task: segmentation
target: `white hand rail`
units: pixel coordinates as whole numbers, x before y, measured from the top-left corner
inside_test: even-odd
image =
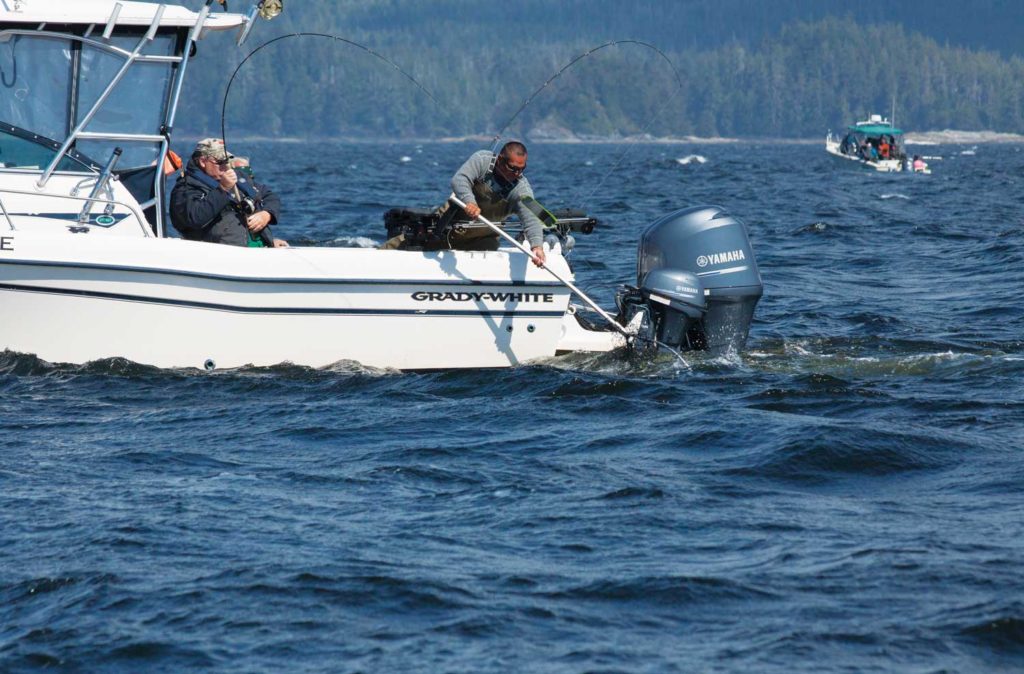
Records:
[[[77,196],[47,193],[42,193],[34,191],[17,190],[0,187],[0,193],[4,193],[25,195],[37,197],[68,199],[78,201],[90,201],[94,203],[109,204],[126,207],[135,217],[145,237],[151,237],[154,235],[149,228],[148,223],[139,210],[132,205],[122,201],[117,201],[93,197]],[[0,207],[7,219],[9,225],[12,231],[16,231],[10,216],[0,199]]]

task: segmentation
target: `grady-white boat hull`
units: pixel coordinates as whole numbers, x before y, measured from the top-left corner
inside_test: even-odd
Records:
[[[222,368],[288,362],[317,368],[348,359],[369,366],[409,369],[506,367],[556,355],[561,339],[567,349],[610,350],[625,343],[617,333],[583,331],[568,311],[569,291],[517,252],[419,252],[297,248],[260,251],[170,239],[51,236],[14,232],[3,235],[0,253],[0,303],[6,316],[0,331],[0,348],[33,353],[48,361],[81,363],[114,356],[160,367]],[[568,275],[564,259],[554,253],[548,263]]]
[[[639,244],[636,286],[623,286],[615,300],[620,311],[616,320],[570,285],[572,274],[561,250],[571,251],[569,220],[554,223],[546,239],[548,271],[534,266],[526,253],[515,250],[484,252],[317,248],[251,249],[167,238],[165,175],[175,171],[169,150],[177,103],[195,41],[217,31],[238,28],[243,41],[256,16],[210,14],[209,4],[196,14],[184,8],[123,0],[23,0],[1,11],[0,42],[16,46],[20,65],[9,76],[31,96],[0,100],[0,348],[33,354],[49,361],[79,363],[115,357],[161,367],[217,368],[292,363],[319,368],[341,361],[401,369],[509,367],[571,351],[604,352],[626,345],[625,332],[633,347],[718,351],[743,348],[762,285],[745,225],[717,206],[697,207],[670,212],[649,225]],[[570,303],[570,288],[606,321],[592,323]]]

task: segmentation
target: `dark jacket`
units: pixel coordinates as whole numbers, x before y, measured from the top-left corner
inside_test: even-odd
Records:
[[[236,202],[233,197],[220,188],[219,184],[203,172],[195,160],[191,160],[184,174],[177,181],[171,193],[170,214],[172,223],[185,239],[244,246],[248,244],[248,232],[243,205]],[[264,210],[271,214],[270,224],[277,224],[282,202],[265,184],[247,182],[240,174],[237,185],[240,192],[255,202],[255,211]],[[265,231],[264,241],[270,240],[269,224]]]

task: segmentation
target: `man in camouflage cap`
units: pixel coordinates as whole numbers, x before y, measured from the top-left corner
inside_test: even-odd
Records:
[[[193,153],[193,158],[200,157],[206,157],[216,160],[233,159],[234,155],[227,153],[223,139],[217,138],[207,138],[198,142]]]
[[[252,247],[285,247],[288,243],[270,236],[269,224],[277,223],[281,205],[280,199],[265,185],[241,179],[231,165],[232,155],[226,151],[223,139],[207,138],[198,142],[184,173],[172,190],[170,212],[172,223],[185,239]]]

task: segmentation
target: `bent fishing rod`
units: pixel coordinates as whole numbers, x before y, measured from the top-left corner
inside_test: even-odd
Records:
[[[336,35],[313,32],[299,32],[288,34],[271,39],[252,50],[238,65],[233,72],[226,87],[222,103],[221,120],[221,137],[224,141],[225,151],[227,151],[226,126],[226,108],[231,87],[239,71],[255,54],[267,47],[282,40],[299,37],[317,37],[331,39],[359,49],[384,62],[400,73],[411,82],[441,109],[443,109],[438,100],[418,81],[394,62],[367,46],[346,38]]]
[[[584,59],[599,51],[609,47],[627,44],[633,44],[653,50],[668,64],[676,78],[678,90],[682,90],[683,86],[682,79],[677,69],[667,55],[655,46],[644,41],[628,39],[610,41],[589,49],[573,58],[528,96],[521,105],[495,135],[493,142],[497,143],[505,131],[514,121],[532,102],[536,96],[568,70]]]
[[[536,265],[545,270],[579,297],[600,315],[621,334],[627,338],[632,338],[638,331],[638,326],[624,327],[581,290],[572,283],[543,263]],[[538,262],[531,250],[482,215],[477,215],[476,218],[528,256],[532,260]],[[453,194],[448,199],[454,204],[465,210],[468,205]]]

